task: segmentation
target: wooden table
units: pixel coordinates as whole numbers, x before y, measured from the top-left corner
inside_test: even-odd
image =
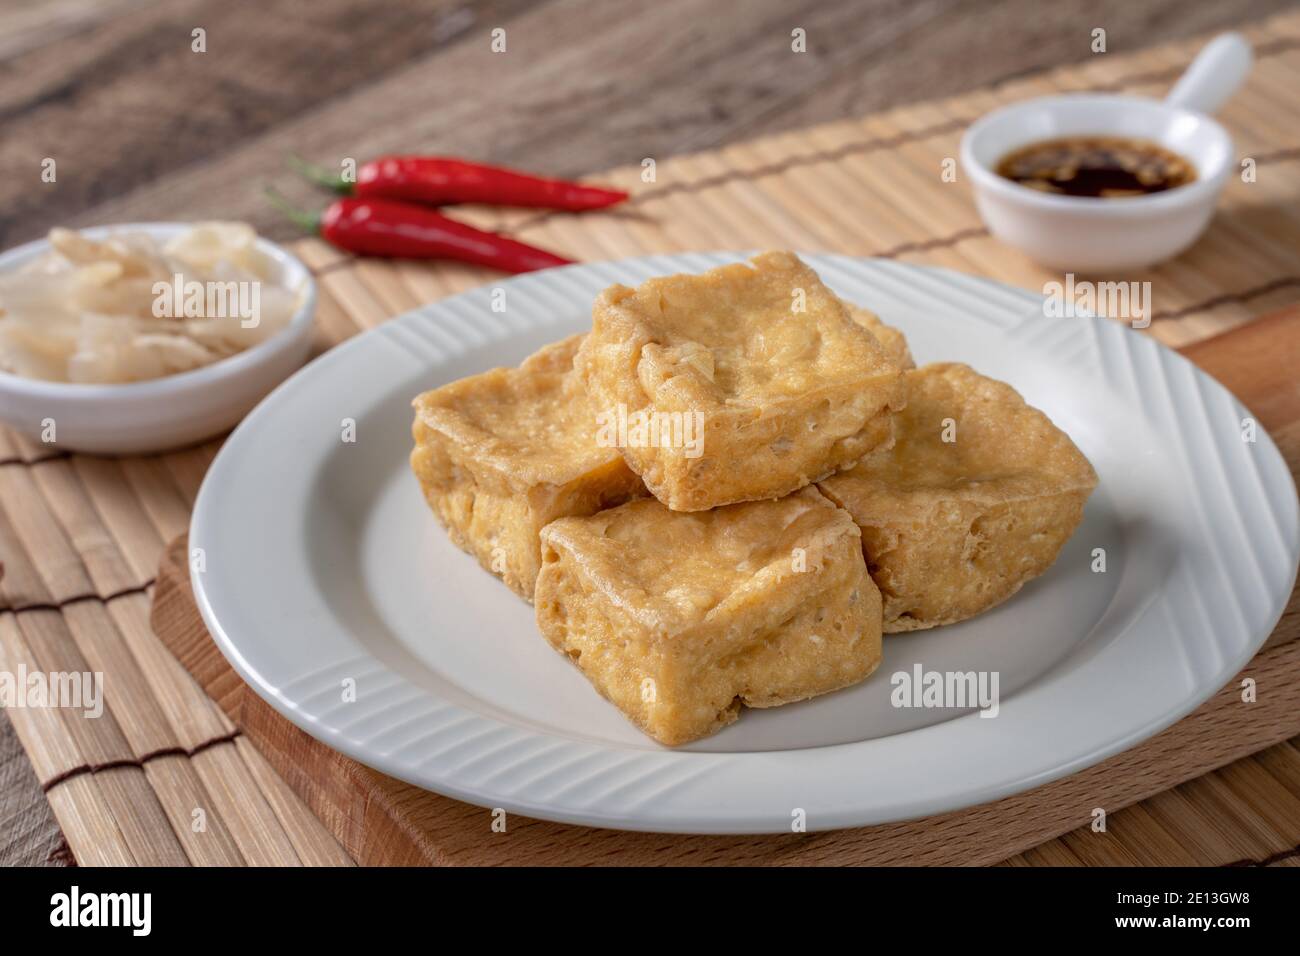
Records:
[[[0,105],[6,128],[0,184],[0,241],[5,247],[41,234],[52,225],[213,216],[246,218],[276,237],[292,235],[261,198],[268,183],[305,202],[310,195],[283,167],[291,151],[325,164],[393,149],[442,151],[567,175],[666,157],[980,87],[1056,64],[1087,60],[1092,28],[1105,27],[1109,49],[1120,52],[1259,19],[1289,5],[1278,0],[1245,0],[1228,4],[1072,2],[1053,5],[1050,21],[1032,0],[975,5],[951,0],[793,3],[776,0],[681,0],[652,4],[482,2],[361,4],[350,0],[317,0],[308,18],[289,0],[257,2],[114,0],[0,0],[0,57],[7,75]],[[70,857],[4,715],[0,717],[0,863],[66,863]],[[782,56],[794,26],[807,30],[809,53],[802,70],[791,71]],[[487,35],[495,26],[506,29],[507,54],[490,54]],[[40,184],[40,164],[47,157],[57,160],[58,182]],[[203,29],[206,52],[192,50],[193,30]],[[1159,859],[1186,861],[1170,847]]]

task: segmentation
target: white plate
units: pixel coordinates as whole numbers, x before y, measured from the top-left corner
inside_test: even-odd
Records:
[[[1276,624],[1295,578],[1300,530],[1294,481],[1270,438],[1243,443],[1240,423],[1248,411],[1180,356],[1111,320],[1044,318],[1039,296],[984,280],[898,263],[818,255],[807,259],[839,294],[876,309],[906,333],[919,361],[960,360],[1012,384],[1074,437],[1101,475],[1082,525],[1051,571],[998,609],[965,624],[887,639],[883,665],[867,682],[811,702],[742,714],[740,721],[712,738],[678,750],[662,749],[637,731],[536,633],[531,609],[454,547],[432,517],[407,466],[412,396],[424,389],[522,358],[547,342],[588,328],[591,298],[610,283],[712,267],[736,255],[691,254],[576,266],[520,277],[424,307],[349,341],[312,363],[265,400],[229,439],[208,473],[194,512],[190,542],[204,558],[192,581],[202,614],[226,657],[259,694],[308,733],[379,771],[469,802],[547,819],[630,829],[690,832],[789,832],[795,810],[804,810],[809,830],[873,824],[953,810],[1021,791],[1087,767],[1152,735],[1191,711],[1238,672]],[[929,671],[998,670],[1002,708],[995,720],[955,711],[894,709],[889,676],[919,662]],[[1106,573],[1090,571],[1094,548],[1106,549]],[[493,287],[506,289],[506,312],[492,311]],[[356,442],[341,441],[344,419],[356,421]],[[356,701],[343,699],[348,681],[356,682]]]

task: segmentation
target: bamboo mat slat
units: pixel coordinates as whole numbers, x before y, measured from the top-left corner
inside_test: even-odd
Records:
[[[213,809],[203,782],[189,757],[182,755],[167,755],[145,765],[145,773],[167,816],[170,827],[177,837],[189,862],[195,865],[218,866],[239,866],[248,865],[221,814]]]
[[[1132,859],[1135,865],[1154,866],[1195,866],[1214,856],[1198,856],[1191,852],[1178,834],[1162,824],[1147,804],[1143,803],[1125,809],[1118,814],[1106,834],[1091,834],[1096,837],[1109,838],[1109,843],[1121,849],[1106,855],[1103,865],[1111,865],[1111,861],[1126,857]]]
[[[235,741],[237,750],[263,794],[299,859],[306,866],[351,866],[352,861],[340,844],[318,819],[306,808],[301,800],[267,762],[265,758],[243,737]]]
[[[148,694],[156,704],[166,725],[174,734],[178,746],[187,752],[193,751],[210,741],[229,737],[235,729],[226,716],[198,686],[176,659],[159,644],[151,628],[149,598],[137,593],[108,602],[109,612],[148,688]]]
[[[81,759],[79,751],[71,737],[62,726],[62,718],[56,709],[42,707],[6,708],[7,715],[12,722],[32,763],[37,779],[43,783],[58,778],[68,768],[80,765]],[[40,665],[19,630],[16,616],[10,613],[0,614],[0,662],[6,672],[17,673],[21,670],[29,673],[39,671]]]
[[[1300,795],[1289,790],[1285,783],[1273,777],[1259,760],[1252,757],[1237,762],[1224,768],[1218,777],[1235,798],[1237,803],[1249,806],[1255,819],[1268,828],[1269,834],[1276,842],[1276,851],[1285,851],[1294,846],[1295,829],[1300,817]]]
[[[0,665],[9,670],[97,670],[105,673],[105,716],[93,721],[63,710],[14,708],[9,715],[79,863],[159,862],[344,865],[351,862],[331,832],[363,821],[335,821],[325,828],[153,633],[149,596],[166,543],[185,531],[199,486],[220,440],[166,455],[120,460],[86,458],[0,428]],[[642,182],[639,157],[598,177],[635,193],[624,209],[581,216],[483,209],[461,210],[466,219],[586,260],[685,250],[781,247],[887,257],[979,274],[1037,291],[1054,276],[989,236],[976,214],[966,182],[943,183],[940,164],[956,156],[963,128],[989,109],[1028,96],[1095,89],[1161,97],[1203,42],[1194,40],[1124,55],[1113,54],[957,96],[739,143],[701,154],[657,158],[655,182]],[[1245,87],[1221,113],[1241,156],[1257,160],[1257,182],[1230,181],[1211,231],[1180,259],[1132,277],[1151,280],[1156,319],[1148,333],[1175,347],[1198,342],[1300,298],[1300,13],[1248,27],[1258,61]],[[1111,815],[1107,834],[1080,830],[1007,860],[1009,865],[1258,861],[1291,866],[1300,832],[1300,749],[1287,742]],[[304,240],[296,250],[318,277],[317,352],[423,303],[498,279],[487,271],[456,264],[360,262],[316,240]],[[219,699],[236,689],[219,681],[208,688]]]
[[[90,499],[114,538],[137,586],[142,586],[152,580],[164,543],[159,531],[150,519],[147,510],[148,504],[136,496],[125,477],[123,461],[77,455],[73,457],[74,467]]]
[[[98,780],[93,777],[79,777],[69,780],[63,785],[47,792],[52,809],[80,866],[133,866],[139,863],[128,847],[127,840],[116,820],[114,810],[103,797]],[[174,838],[160,833],[158,840],[164,844]]]
[[[1288,789],[1293,793],[1300,793],[1300,752],[1295,745],[1273,747],[1261,752],[1256,758],[1269,772],[1274,778],[1285,783]]]
[[[227,824],[241,853],[251,866],[296,866],[302,863],[288,834],[278,820],[272,807],[232,740],[209,748],[191,758],[203,781],[211,802],[209,812],[218,813]]]
[[[136,587],[139,581],[125,560],[114,537],[105,526],[69,459],[47,461],[31,471],[35,484],[50,506],[72,547],[80,557],[98,595],[114,594]]]
[[[54,708],[75,748],[76,762],[58,768],[59,773],[68,773],[83,765],[102,766],[131,762],[134,756],[129,743],[107,701],[108,687],[112,682],[106,673],[104,713],[97,718],[87,716],[85,711],[68,707]],[[79,674],[93,671],[78,647],[69,626],[68,619],[57,611],[42,609],[18,615],[18,630],[24,642],[35,658],[36,670],[45,673],[64,673]]]
[[[143,768],[134,766],[108,768],[94,775],[94,782],[100,789],[127,846],[137,864],[143,866],[187,866],[188,859],[163,808],[158,795],[147,779]]]
[[[188,508],[192,508],[204,475],[207,469],[220,446],[220,442],[209,442],[194,448],[180,451],[166,456],[163,461]]]
[[[27,555],[17,530],[8,519],[7,508],[0,508],[0,551],[4,556],[6,572],[0,583],[0,608],[9,608],[43,604],[52,600],[33,563]],[[0,504],[7,499],[0,497]]]
[[[48,501],[40,491],[32,471],[21,467],[0,467],[0,496],[17,539],[13,552],[9,557],[16,565],[30,567],[40,582],[41,588],[20,596],[16,606],[22,606],[22,598],[27,598],[27,603],[60,602],[90,593],[95,593],[84,562],[64,533]]]
[[[67,605],[63,610],[63,617],[88,670],[104,674],[104,697],[129,746],[131,757],[139,759],[156,752],[179,749],[179,737],[170,725],[141,668],[131,652],[106,605],[94,600]]]

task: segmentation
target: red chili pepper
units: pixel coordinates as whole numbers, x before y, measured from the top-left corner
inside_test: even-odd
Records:
[[[296,222],[340,248],[358,255],[420,259],[451,259],[518,273],[569,264],[573,261],[506,237],[484,231],[446,217],[433,210],[412,204],[380,199],[345,198],[334,201],[319,218],[294,209],[275,193],[268,191],[268,195]]]
[[[576,211],[604,208],[624,201],[629,195],[625,192],[561,180],[543,178],[513,170],[448,158],[415,156],[387,156],[365,163],[357,172],[356,182],[352,183],[299,161],[298,166],[310,178],[339,192],[359,198],[378,198],[416,201],[435,205],[469,203]]]

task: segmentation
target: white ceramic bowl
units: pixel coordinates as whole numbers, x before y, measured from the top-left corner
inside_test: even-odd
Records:
[[[961,162],[972,183],[979,211],[991,233],[1051,269],[1081,273],[1136,269],[1171,258],[1190,246],[1206,227],[1235,162],[1231,138],[1219,123],[1206,115],[1153,100],[1127,96],[1075,94],[1035,99],[1001,108],[980,119],[968,129],[961,143]],[[1160,193],[1116,200],[1041,193],[1008,180],[994,172],[997,163],[1010,151],[1033,142],[1077,135],[1102,135],[1151,139],[1191,161],[1198,173],[1194,182]]]
[[[1065,272],[1091,273],[1138,269],[1169,259],[1194,243],[1211,219],[1217,199],[1235,168],[1235,149],[1227,131],[1209,116],[1240,86],[1252,64],[1251,46],[1240,34],[1226,33],[1209,42],[1163,101],[1120,95],[1075,94],[1038,98],[1000,108],[981,118],[966,131],[959,148],[963,167],[972,184],[978,209],[991,233],[1049,268]],[[1197,179],[1188,185],[1146,196],[1107,199],[1046,194],[1011,182],[994,172],[999,161],[1011,151],[1034,142],[1078,135],[1101,135],[1152,140],[1186,158],[1196,167]]]
[[[61,449],[93,454],[120,455],[156,452],[202,441],[233,427],[266,394],[303,364],[309,352],[317,292],[311,273],[296,257],[272,242],[258,238],[258,246],[275,264],[274,281],[288,288],[301,290],[299,304],[287,326],[266,340],[246,350],[202,368],[157,379],[123,384],[78,384],[37,380],[0,372],[0,421],[40,442],[46,419],[55,422],[55,446]],[[144,232],[163,242],[192,227],[191,223],[133,223],[82,230],[89,237],[101,238],[110,233]],[[50,250],[43,238],[0,254],[0,271],[12,270]]]

